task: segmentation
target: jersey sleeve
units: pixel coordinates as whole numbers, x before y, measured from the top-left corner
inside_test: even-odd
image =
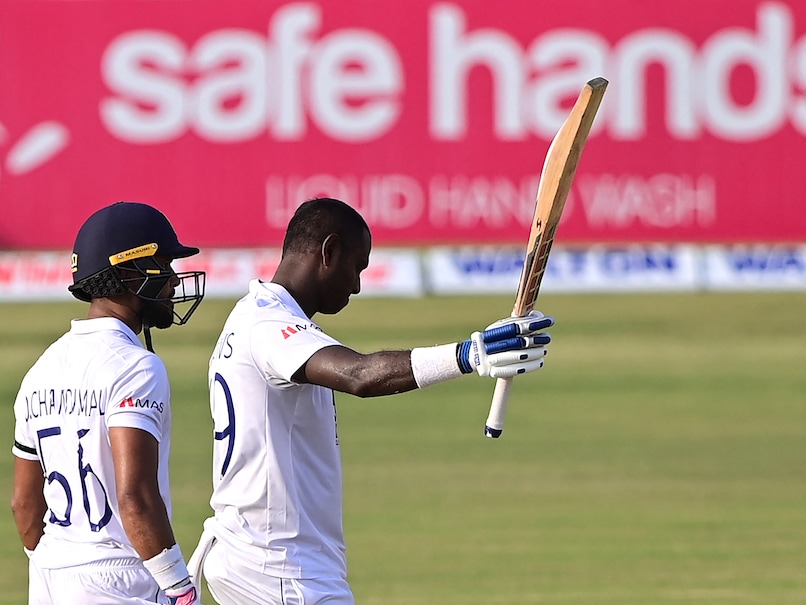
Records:
[[[321,349],[330,346],[342,344],[324,332],[312,321],[295,316],[290,313],[275,313],[270,316],[265,316],[257,321],[250,334],[250,349],[255,362],[268,379],[279,378],[289,383],[293,375],[312,355]]]
[[[158,441],[162,441],[163,428],[168,421],[170,410],[170,390],[167,373],[164,364],[156,355],[149,354],[142,357],[120,376],[111,392],[106,422],[108,427],[121,427],[142,429],[153,435]]]

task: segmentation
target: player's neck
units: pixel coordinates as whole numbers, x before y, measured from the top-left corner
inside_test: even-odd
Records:
[[[142,329],[142,321],[137,311],[131,306],[114,298],[92,298],[86,319],[91,319],[107,317],[118,319],[129,327],[137,335]]]
[[[311,294],[308,284],[310,280],[311,268],[307,266],[303,260],[287,256],[280,263],[271,281],[285,288],[309,319],[318,311],[316,296]]]

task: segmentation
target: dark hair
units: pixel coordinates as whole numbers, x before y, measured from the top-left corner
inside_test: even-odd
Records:
[[[300,205],[289,222],[283,244],[282,252],[284,256],[287,252],[310,252],[318,249],[329,234],[335,233],[350,245],[358,245],[365,233],[370,233],[369,227],[361,215],[353,208],[344,202],[333,198],[316,198],[307,201]]]

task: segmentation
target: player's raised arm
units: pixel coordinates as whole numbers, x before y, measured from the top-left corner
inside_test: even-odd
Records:
[[[465,341],[401,351],[381,351],[368,354],[361,354],[347,347],[335,345],[318,350],[294,375],[295,380],[324,386],[361,397],[389,395],[424,387],[475,372],[482,376],[496,378],[511,377],[541,369],[551,337],[542,331],[553,325],[553,320],[536,311],[524,318],[507,318],[497,321],[482,332],[475,332]]]

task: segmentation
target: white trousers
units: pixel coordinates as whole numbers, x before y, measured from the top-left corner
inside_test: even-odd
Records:
[[[292,579],[270,576],[239,564],[238,552],[229,550],[221,541],[214,541],[202,564],[203,572],[211,595],[221,605],[355,605],[354,598],[347,582],[343,578],[323,579]]]
[[[34,557],[29,564],[29,605],[152,605],[166,602],[155,581],[139,559],[117,559],[59,569],[44,569],[36,566]]]

